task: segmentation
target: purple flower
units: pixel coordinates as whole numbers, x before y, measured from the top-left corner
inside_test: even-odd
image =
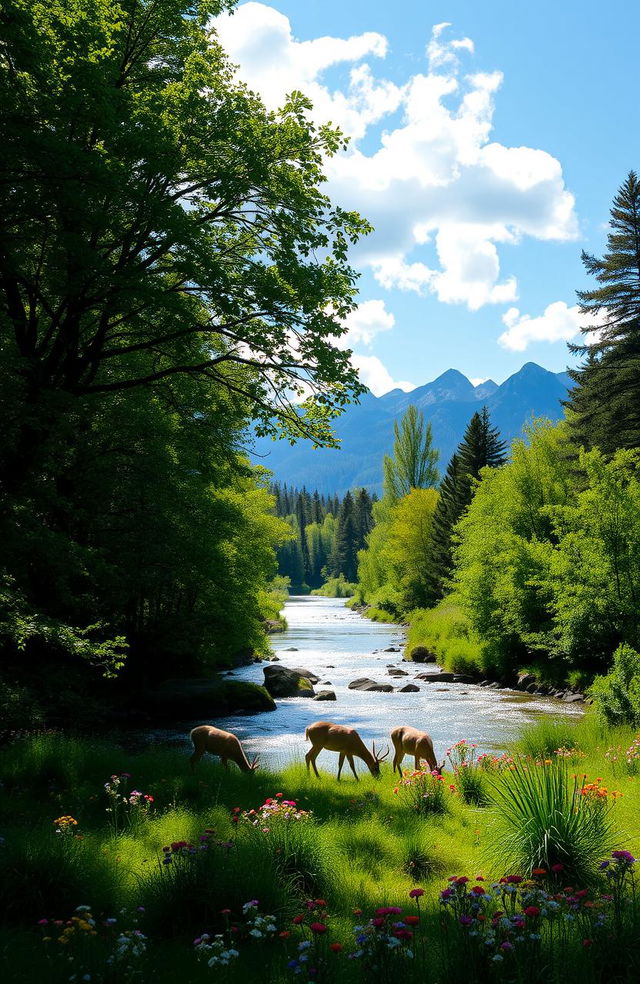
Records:
[[[624,850],[612,851],[612,856],[615,860],[627,862],[629,864],[633,864],[636,860],[634,856],[628,851]]]
[[[461,915],[459,919],[460,924],[464,926],[469,926],[473,924],[473,918],[468,915]]]

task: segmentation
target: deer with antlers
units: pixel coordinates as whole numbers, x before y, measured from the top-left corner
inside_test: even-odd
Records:
[[[425,759],[431,771],[441,773],[445,763],[444,759],[438,766],[433,746],[433,742],[429,734],[408,726],[398,726],[391,731],[391,738],[394,748],[393,771],[398,771],[402,776],[402,769],[401,764],[404,758],[408,754],[414,757],[416,771],[420,768],[420,760]]]
[[[254,756],[252,760],[248,760],[238,738],[233,734],[209,725],[202,725],[193,729],[190,734],[194,747],[194,751],[190,758],[191,771],[206,752],[219,756],[226,770],[228,767],[228,760],[232,761],[244,772],[254,772],[259,766],[258,757]]]
[[[341,771],[346,757],[355,778],[359,781],[354,762],[354,757],[358,757],[364,761],[372,775],[377,778],[380,774],[380,763],[389,755],[389,749],[382,755],[376,753],[374,741],[371,752],[365,745],[358,733],[354,728],[338,725],[323,721],[317,721],[306,727],[305,738],[311,742],[312,747],[305,757],[308,772],[312,765],[316,776],[320,777],[316,766],[316,758],[322,749],[339,752],[339,760],[337,777],[340,781]]]

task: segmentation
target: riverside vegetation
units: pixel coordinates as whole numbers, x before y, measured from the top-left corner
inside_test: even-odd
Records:
[[[407,770],[398,779],[385,763],[380,779],[337,780],[326,772],[310,778],[301,763],[278,773],[244,773],[203,762],[197,777],[189,774],[186,754],[156,746],[132,755],[113,745],[46,732],[18,737],[0,751],[1,800],[0,896],[5,919],[0,935],[3,981],[98,982],[245,981],[256,975],[267,981],[367,982],[468,980],[489,982],[634,981],[640,970],[640,913],[634,859],[640,851],[640,735],[628,728],[608,729],[592,713],[579,723],[545,721],[524,731],[519,742],[503,755],[479,754],[471,741],[463,739],[447,751],[444,774]]]

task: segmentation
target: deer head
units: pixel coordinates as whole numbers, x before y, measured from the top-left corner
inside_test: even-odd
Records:
[[[389,754],[389,749],[388,745],[384,753],[380,754],[376,752],[375,741],[372,744],[372,755],[374,762],[371,772],[374,776],[379,777],[380,773],[380,764]]]

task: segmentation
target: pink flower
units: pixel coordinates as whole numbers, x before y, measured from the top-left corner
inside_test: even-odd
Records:
[[[557,873],[564,871],[564,866],[562,863],[558,863],[551,866],[551,868],[552,872]]]
[[[311,931],[317,934],[324,934],[327,930],[327,926],[324,924],[319,922],[315,922],[310,925]]]
[[[415,888],[409,891],[409,897],[413,899],[422,897],[425,893],[423,888]]]

